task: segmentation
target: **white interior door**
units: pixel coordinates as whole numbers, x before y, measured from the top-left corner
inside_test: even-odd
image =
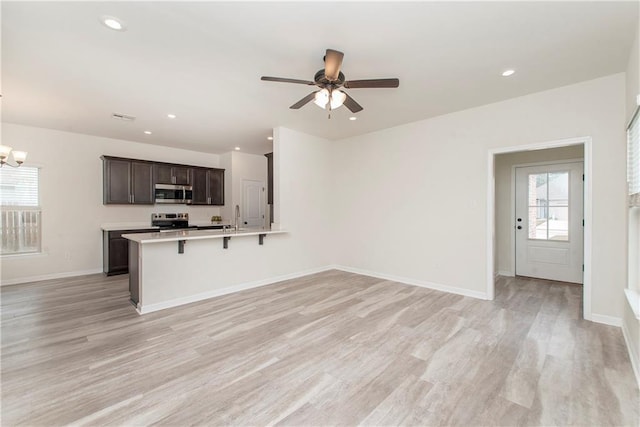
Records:
[[[243,180],[243,200],[242,219],[244,227],[262,227],[264,224],[264,211],[265,207],[264,202],[264,182],[252,180]]]
[[[583,162],[578,162],[516,168],[516,207],[515,211],[516,273],[518,275],[583,284]]]

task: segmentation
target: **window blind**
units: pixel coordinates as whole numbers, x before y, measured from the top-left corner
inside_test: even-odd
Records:
[[[10,206],[15,207],[39,207],[39,202],[38,182],[39,176],[39,169],[35,167],[22,166],[18,168],[5,167],[0,168],[0,205],[4,207]]]
[[[639,108],[636,112],[627,130],[628,142],[627,172],[629,201],[629,206],[640,206],[640,119]]]

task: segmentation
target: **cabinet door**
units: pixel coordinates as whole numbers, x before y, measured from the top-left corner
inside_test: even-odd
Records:
[[[209,193],[210,201],[212,205],[224,205],[224,169],[211,169],[208,171],[209,179]]]
[[[174,166],[173,168],[174,184],[181,185],[188,185],[191,183],[190,176],[191,168],[178,166]]]
[[[208,173],[207,169],[193,168],[192,197],[192,204],[197,205],[204,205],[209,204],[209,197],[207,185],[208,183]]]
[[[132,203],[137,204],[154,204],[153,171],[153,164],[149,163],[133,162],[131,164],[132,178],[131,177],[132,186],[131,190],[132,196]]]
[[[173,184],[172,166],[163,164],[156,164],[154,170],[155,178],[155,183],[164,184]]]
[[[131,178],[131,162],[124,160],[106,159],[103,161],[104,175],[103,204],[131,204],[130,194]]]
[[[129,240],[121,237],[109,238],[109,274],[127,273],[128,269],[128,263],[129,259],[128,255],[129,247]]]

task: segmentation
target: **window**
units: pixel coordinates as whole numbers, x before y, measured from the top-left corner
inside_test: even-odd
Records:
[[[39,203],[39,168],[23,166],[18,168],[4,167],[0,168],[0,190],[1,236],[2,242],[0,251],[1,255],[36,253],[41,251],[41,211]]]
[[[564,241],[569,241],[569,172],[557,172],[533,174],[528,175],[529,188],[528,193],[528,222],[529,226],[528,235],[530,239]]]

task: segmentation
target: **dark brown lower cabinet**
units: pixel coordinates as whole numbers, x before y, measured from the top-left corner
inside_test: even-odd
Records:
[[[155,229],[138,229],[134,230],[103,231],[103,272],[108,276],[128,273],[129,261],[129,240],[122,237],[123,234],[144,233],[158,231]]]

